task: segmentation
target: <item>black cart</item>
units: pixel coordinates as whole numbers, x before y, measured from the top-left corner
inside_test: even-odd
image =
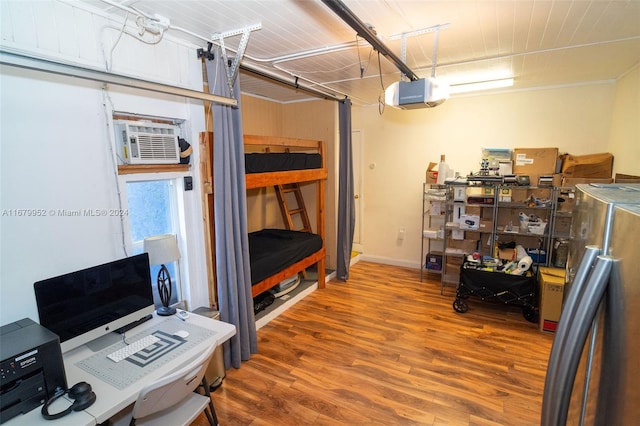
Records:
[[[453,303],[453,307],[456,312],[465,313],[468,309],[468,298],[472,296],[476,297],[483,301],[497,302],[521,307],[526,320],[532,322],[538,322],[537,299],[537,282],[535,274],[530,270],[523,276],[506,274],[501,272],[493,272],[477,269],[477,265],[465,261],[461,267],[460,278],[456,293],[456,297]]]

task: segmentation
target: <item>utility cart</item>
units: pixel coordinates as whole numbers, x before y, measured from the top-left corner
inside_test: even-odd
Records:
[[[482,301],[502,303],[506,305],[520,306],[527,321],[538,322],[537,299],[537,282],[535,274],[530,270],[524,275],[515,275],[484,270],[475,263],[466,261],[461,265],[460,278],[452,308],[459,313],[465,313],[468,309],[468,300],[472,295]]]

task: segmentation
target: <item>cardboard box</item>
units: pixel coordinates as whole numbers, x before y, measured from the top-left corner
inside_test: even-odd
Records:
[[[480,240],[481,236],[480,232],[478,231],[466,231],[465,234],[465,239],[472,240]]]
[[[498,249],[498,257],[499,259],[508,260],[515,260],[516,258],[516,249],[514,248],[506,248],[504,249]]]
[[[566,154],[562,156],[562,174],[567,177],[574,178],[609,178],[612,176],[613,164],[613,155],[609,153],[600,153],[594,154],[577,156]]]
[[[615,175],[615,183],[640,183],[640,176],[617,173]]]
[[[512,200],[512,192],[511,188],[501,187],[499,190],[499,195],[498,193],[499,198],[499,202],[511,202]]]
[[[512,188],[511,189],[511,202],[518,203],[524,202],[529,198],[528,189],[526,188],[518,187],[514,187]]]
[[[476,251],[477,245],[477,240],[470,240],[464,239],[466,240],[450,240],[448,245],[450,248],[462,250],[464,253],[472,253]]]
[[[433,162],[430,162],[427,169],[425,182],[428,184],[437,184],[438,170],[437,171],[438,164]]]
[[[559,189],[558,204],[558,211],[563,212],[570,212],[574,210],[575,204],[576,199],[575,194],[576,189],[572,187],[563,187]]]
[[[476,215],[480,216],[482,212],[480,206],[478,206],[466,205],[465,210],[465,214],[472,215]]]
[[[539,327],[541,331],[551,332],[555,332],[560,318],[562,307],[565,279],[565,270],[560,268],[539,267],[538,278],[540,291],[539,312]]]
[[[574,186],[578,184],[601,183],[609,184],[607,183],[613,183],[613,179],[609,178],[572,178],[563,176],[563,182],[562,186],[567,187]]]
[[[479,225],[478,229],[485,232],[489,232],[492,231],[493,224],[492,220],[485,219],[481,219]]]
[[[451,239],[454,240],[464,240],[465,238],[465,231],[460,229],[453,229],[451,232]]]
[[[551,175],[556,173],[558,158],[558,148],[518,148],[514,150],[514,162],[513,171],[515,175],[526,175],[530,177],[530,181],[532,185],[536,185],[540,175]]]

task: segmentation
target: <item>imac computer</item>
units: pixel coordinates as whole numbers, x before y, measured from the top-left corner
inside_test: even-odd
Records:
[[[91,342],[110,333],[150,318],[155,309],[153,297],[148,254],[144,253],[36,282],[34,288],[40,324],[59,336],[63,353],[80,346]]]

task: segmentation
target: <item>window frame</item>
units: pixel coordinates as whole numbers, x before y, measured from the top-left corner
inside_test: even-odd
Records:
[[[172,213],[172,226],[176,235],[176,239],[180,253],[180,259],[177,264],[177,268],[179,279],[178,299],[177,306],[183,306],[188,303],[190,291],[188,287],[190,282],[189,277],[189,252],[187,248],[187,231],[185,226],[187,214],[187,208],[185,205],[185,194],[184,186],[180,184],[189,173],[171,172],[163,173],[142,173],[119,175],[118,177],[123,208],[127,213],[129,209],[128,202],[129,195],[127,189],[127,183],[158,181],[173,181],[175,195],[170,202]],[[129,257],[140,242],[134,242],[132,238],[131,223],[128,213],[124,216],[123,224],[124,236],[124,244]],[[152,283],[155,293],[155,277],[152,276]]]

